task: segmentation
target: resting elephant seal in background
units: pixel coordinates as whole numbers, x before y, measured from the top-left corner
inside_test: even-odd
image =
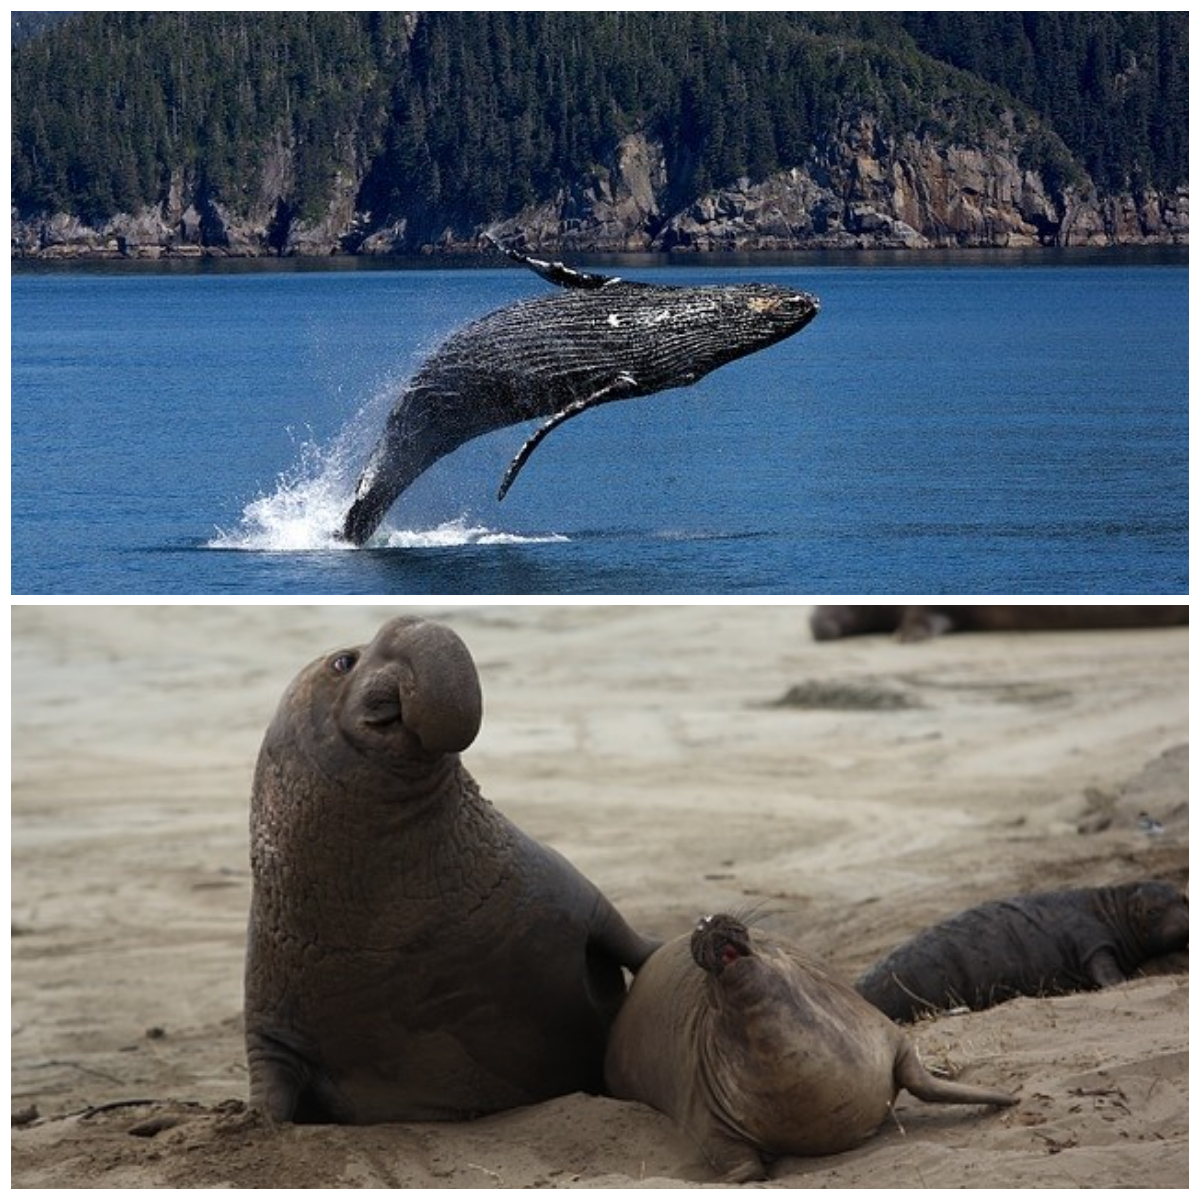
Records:
[[[432,622],[401,617],[384,625],[371,643],[318,658],[286,690],[263,742],[255,775],[251,814],[252,893],[245,981],[245,1020],[251,1103],[279,1121],[370,1122],[467,1118],[579,1090],[600,1091],[607,1029],[626,993],[622,967],[637,968],[655,945],[633,932],[600,891],[558,854],[525,835],[487,802],[458,758],[480,728],[482,709],[477,671],[466,647],[451,630]]]
[[[693,933],[668,942],[644,964],[612,1029],[605,1075],[614,1096],[643,1101],[668,1115],[698,1144],[714,1170],[728,1183],[764,1178],[763,1155],[823,1155],[850,1149],[874,1133],[885,1120],[901,1087],[929,1102],[1001,1105],[1016,1103],[1008,1093],[937,1080],[923,1067],[908,1036],[847,985],[789,943],[764,936],[730,915],[703,918]]]
[[[436,461],[477,436],[536,418],[547,418],[516,454],[498,490],[501,500],[538,443],[555,427],[592,407],[690,385],[717,368],[792,336],[814,319],[820,307],[815,297],[795,289],[759,284],[690,287],[641,283],[585,272],[503,250],[561,290],[497,309],[455,332],[420,368],[397,400],[357,484],[355,498],[344,519],[342,536],[355,545],[365,544],[399,496]]]
[[[837,605],[817,607],[810,619],[810,630],[817,641],[878,632],[893,632],[901,642],[919,641],[953,631],[1048,631],[1188,625],[1188,605],[1027,605],[927,606]]]
[[[909,1022],[928,1012],[963,1006],[980,1010],[1020,995],[1034,996],[1094,989],[1126,981],[1151,958],[1185,948],[1188,943],[1188,898],[1170,884],[1147,881],[1111,887],[1058,891],[989,902],[964,911],[915,935],[864,973],[854,985],[863,996],[893,1020]]]

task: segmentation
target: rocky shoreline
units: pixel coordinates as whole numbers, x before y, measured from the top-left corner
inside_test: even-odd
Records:
[[[745,178],[684,205],[672,205],[672,180],[661,146],[639,133],[621,140],[610,160],[551,199],[486,227],[457,219],[452,212],[418,212],[378,219],[356,207],[362,179],[362,164],[347,163],[334,182],[324,212],[309,219],[294,212],[286,189],[292,148],[280,145],[266,158],[247,210],[237,214],[214,197],[178,178],[160,205],[91,224],[70,213],[11,215],[12,259],[55,260],[374,256],[475,253],[484,232],[536,252],[737,252],[813,250],[1161,246],[1188,245],[1188,190],[1101,196],[1086,178],[1057,185],[1021,165],[1021,137],[1007,130],[974,147],[941,143],[929,135],[888,138],[867,113],[849,122],[804,164],[754,183]]]

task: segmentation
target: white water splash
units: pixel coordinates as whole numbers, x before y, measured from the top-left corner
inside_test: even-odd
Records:
[[[391,383],[362,408],[328,447],[309,441],[300,445],[298,465],[279,477],[274,493],[260,496],[244,506],[238,527],[228,531],[220,529],[207,543],[208,549],[268,552],[329,551],[351,552],[358,549],[339,537],[344,517],[353,498],[356,481],[377,430],[381,427],[380,400],[390,402],[396,387]],[[382,526],[369,544],[369,548],[411,548],[556,542],[570,540],[559,534],[525,535],[494,530],[471,522],[464,514],[430,528],[397,530]]]
[[[290,482],[282,481],[274,494],[258,498],[245,506],[240,525],[232,531],[220,530],[206,545],[211,549],[255,551],[289,551],[354,549],[337,536],[347,503],[343,495],[331,496],[322,479]]]
[[[559,534],[523,535],[492,530],[486,527],[470,525],[465,517],[460,517],[425,531],[414,530],[386,531],[384,545],[390,548],[412,548],[466,545],[496,545],[565,542],[571,539]]]
[[[360,439],[354,435],[357,418],[329,447],[323,448],[312,442],[301,444],[298,466],[279,477],[275,492],[262,495],[245,505],[239,525],[231,531],[221,530],[207,544],[210,549],[262,551],[345,550],[354,549],[338,537],[344,515],[353,495],[354,481],[352,462],[362,462],[365,456],[351,449]]]

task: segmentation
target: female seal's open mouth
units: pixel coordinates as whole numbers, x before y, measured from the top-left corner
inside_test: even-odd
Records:
[[[720,948],[719,955],[720,961],[723,965],[727,966],[738,959],[744,956],[746,952],[744,948],[739,946],[732,942],[725,942]]]
[[[734,918],[724,914],[702,918],[697,924],[691,939],[691,948],[694,961],[704,970],[718,975],[727,967],[739,959],[752,956],[753,952],[746,927]]]

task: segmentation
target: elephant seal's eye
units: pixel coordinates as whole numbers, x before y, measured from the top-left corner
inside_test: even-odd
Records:
[[[358,660],[357,655],[347,652],[338,654],[330,662],[330,669],[337,674],[345,674],[350,672],[356,664]]]

